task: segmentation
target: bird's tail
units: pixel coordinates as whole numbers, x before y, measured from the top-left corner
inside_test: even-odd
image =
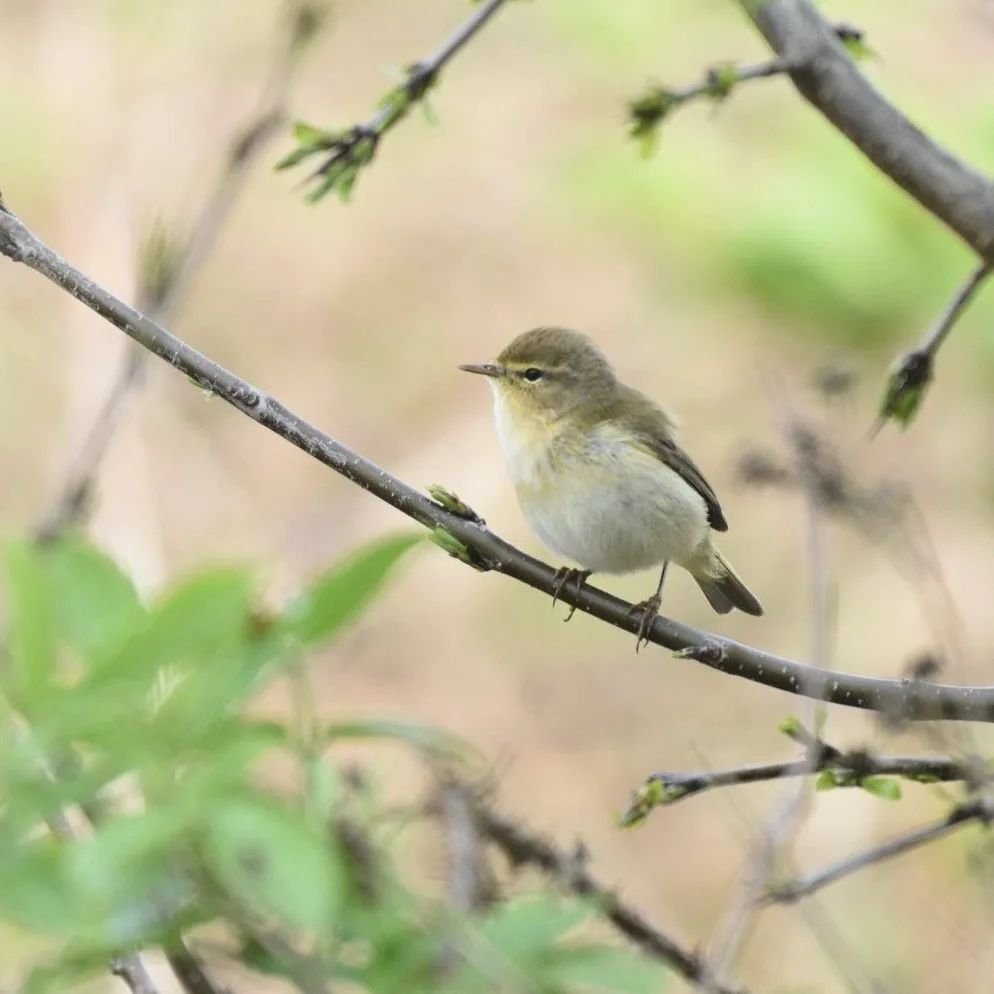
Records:
[[[693,575],[712,608],[719,614],[725,614],[736,608],[750,615],[759,616],[763,614],[762,606],[737,575],[718,550],[712,549],[706,568],[700,572],[694,572]]]

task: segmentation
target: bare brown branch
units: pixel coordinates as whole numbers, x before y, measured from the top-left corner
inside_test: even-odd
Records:
[[[481,832],[502,851],[512,866],[531,866],[537,868],[567,891],[577,896],[594,900],[601,914],[623,935],[648,955],[664,963],[688,980],[696,984],[706,984],[705,968],[697,955],[687,950],[675,940],[647,921],[642,914],[627,904],[612,890],[594,878],[586,868],[584,860],[568,853],[546,838],[484,805],[479,805],[477,819]],[[744,990],[723,985],[709,987],[718,994],[747,994]]]
[[[555,569],[512,546],[485,527],[442,506],[316,428],[268,394],[218,364],[114,296],[53,252],[7,209],[0,207],[0,254],[25,265],[49,279],[196,383],[311,456],[444,538],[451,554],[479,569],[496,571],[552,595],[557,575]],[[950,686],[919,681],[878,679],[816,668],[659,616],[647,633],[649,641],[722,672],[794,694],[840,705],[897,715],[909,721],[946,720],[994,722],[994,686]],[[564,602],[634,635],[640,625],[631,604],[587,584],[578,591],[567,587],[559,595]]]

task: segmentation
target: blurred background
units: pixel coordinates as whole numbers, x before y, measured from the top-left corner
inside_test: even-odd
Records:
[[[296,176],[270,168],[293,144],[284,130],[265,152],[172,328],[192,343],[405,481],[454,489],[510,541],[541,555],[517,508],[491,428],[489,391],[455,366],[492,357],[515,333],[543,323],[584,329],[607,350],[623,378],[670,406],[683,423],[683,440],[720,494],[732,529],[721,545],[767,608],[765,618],[715,617],[686,575],[671,577],[663,609],[681,620],[802,660],[813,655],[806,500],[794,488],[749,486],[739,469],[744,453],[788,453],[787,429],[799,419],[814,425],[868,493],[904,494],[918,510],[895,531],[826,522],[835,669],[899,679],[924,651],[942,655],[944,682],[991,683],[994,567],[994,290],[984,289],[942,350],[936,382],[915,425],[866,440],[890,361],[920,337],[973,266],[970,252],[875,170],[779,79],[745,85],[719,107],[700,101],[673,114],[649,160],[626,138],[625,105],[651,81],[684,86],[717,62],[765,59],[763,41],[728,0],[547,0],[508,5],[454,62],[431,97],[436,125],[417,111],[386,138],[350,202],[303,203]],[[804,702],[670,656],[580,614],[566,627],[544,596],[426,549],[403,568],[376,612],[314,667],[327,714],[389,713],[437,724],[470,739],[494,762],[502,805],[566,842],[582,836],[597,872],[666,929],[702,949],[718,931],[782,786],[738,786],[657,811],[639,831],[620,831],[615,818],[647,774],[790,758],[794,748],[776,729],[787,714],[809,715]],[[215,182],[230,140],[251,117],[286,14],[282,0],[237,5],[199,0],[0,0],[0,187],[7,203],[52,247],[125,300],[134,300],[138,249],[153,224],[183,232]],[[156,363],[101,469],[90,529],[151,591],[208,561],[253,562],[274,603],[366,538],[410,526],[395,512]],[[764,911],[743,951],[737,974],[756,991],[868,991],[875,980],[907,992],[982,990],[994,968],[994,887],[984,831],[972,829],[825,889],[812,907]],[[0,524],[5,536],[31,530],[52,499],[121,361],[124,337],[26,269],[1,265]],[[865,72],[933,136],[982,170],[994,167],[994,109],[986,86],[994,47],[994,9],[987,0],[872,4],[825,2],[827,15],[860,25],[876,55]],[[365,120],[402,67],[430,53],[469,12],[464,0],[338,0],[290,95],[290,116],[332,128]],[[909,784],[897,805],[854,789],[815,795],[792,856],[801,873],[945,812],[955,791]],[[833,745],[888,751],[989,751],[988,729],[889,730],[873,717],[832,707],[823,734]],[[400,797],[416,789],[413,766],[381,752],[373,772]],[[602,581],[610,591],[640,600],[655,581],[648,575]],[[845,371],[853,386],[829,400],[814,385],[824,369]],[[259,708],[276,712],[286,704],[275,692]],[[17,976],[13,952],[0,978]]]

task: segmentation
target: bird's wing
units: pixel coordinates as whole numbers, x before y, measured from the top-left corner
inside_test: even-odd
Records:
[[[650,452],[677,474],[704,499],[707,509],[708,522],[715,531],[724,532],[728,530],[728,525],[715,492],[696,465],[677,443],[674,438],[675,426],[668,414],[649,399],[633,390],[630,394],[637,396],[637,404],[631,404],[633,397],[629,397],[629,410],[636,407],[637,413],[635,421],[638,437]]]

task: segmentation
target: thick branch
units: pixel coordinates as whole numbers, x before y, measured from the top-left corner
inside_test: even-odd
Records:
[[[867,156],[883,172],[956,233],[978,254],[994,261],[994,182],[951,155],[926,135],[889,102],[862,75],[836,35],[835,28],[823,18],[811,0],[739,0],[743,8],[780,58],[791,64],[790,76],[798,91]]]
[[[640,913],[623,902],[618,895],[595,879],[584,866],[582,857],[571,856],[544,837],[497,813],[481,804],[477,811],[477,819],[481,832],[502,851],[513,866],[531,865],[537,868],[576,896],[593,899],[601,913],[618,931],[648,955],[663,962],[686,979],[697,984],[710,983],[705,968],[697,955],[684,949],[681,945],[646,921]],[[710,986],[716,994],[745,994],[744,991],[723,986]]]
[[[319,461],[428,528],[449,551],[481,569],[495,570],[551,595],[555,589],[556,570],[517,549],[477,522],[443,507],[328,436],[270,396],[197,351],[96,284],[48,248],[9,211],[0,208],[0,253],[42,274],[198,384]],[[910,720],[956,720],[994,722],[994,686],[959,687],[904,680],[895,681],[824,671],[661,617],[648,631],[648,640],[722,672],[791,693],[846,706],[876,711]],[[631,612],[632,604],[585,584],[578,592],[568,584],[558,595],[566,603],[635,635],[640,619]]]

